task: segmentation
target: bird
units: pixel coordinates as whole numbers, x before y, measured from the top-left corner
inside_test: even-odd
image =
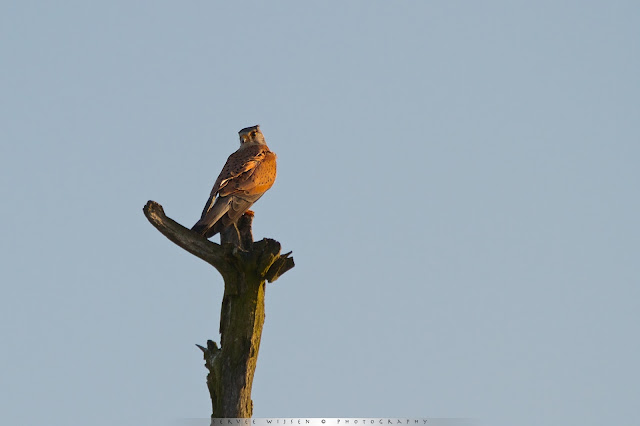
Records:
[[[276,154],[270,150],[258,125],[239,130],[240,148],[229,156],[213,187],[200,219],[194,225],[191,230],[208,238],[212,237],[237,221],[274,183],[276,178]]]

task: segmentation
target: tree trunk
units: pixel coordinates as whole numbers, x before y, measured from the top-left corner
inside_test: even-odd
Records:
[[[225,285],[220,321],[221,347],[209,339],[206,347],[197,345],[204,352],[205,365],[208,370],[207,383],[212,402],[212,418],[250,418],[253,411],[251,392],[265,316],[264,309],[265,283],[274,281],[294,266],[293,258],[289,257],[291,252],[281,255],[279,242],[268,238],[254,243],[251,228],[253,214],[249,212],[242,216],[237,225],[227,228],[221,235],[221,246],[184,227],[166,216],[161,205],[150,200],[143,210],[148,220],[165,236],[184,249],[214,266],[222,275]]]

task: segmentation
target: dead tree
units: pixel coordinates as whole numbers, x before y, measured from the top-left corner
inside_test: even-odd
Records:
[[[264,298],[266,281],[273,282],[294,266],[293,258],[289,257],[291,253],[280,254],[281,246],[279,242],[268,238],[254,243],[251,228],[253,213],[243,215],[236,225],[228,228],[221,234],[221,245],[214,243],[167,217],[161,205],[149,200],[143,210],[150,223],[175,244],[215,267],[222,276],[225,284],[220,321],[220,347],[210,339],[205,347],[197,345],[204,353],[205,365],[208,370],[207,383],[212,402],[212,418],[250,418],[253,411],[251,392],[264,321]]]

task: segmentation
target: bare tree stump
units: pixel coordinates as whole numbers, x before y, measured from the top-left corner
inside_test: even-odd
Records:
[[[273,282],[294,266],[293,258],[289,257],[291,253],[280,254],[281,244],[273,239],[264,239],[254,243],[251,230],[253,214],[248,212],[243,215],[236,225],[228,228],[221,234],[221,245],[214,243],[167,217],[161,205],[149,200],[143,210],[146,217],[160,232],[177,245],[215,267],[224,279],[225,286],[220,319],[220,347],[210,339],[205,347],[197,345],[204,353],[205,365],[208,370],[207,383],[212,402],[212,418],[250,418],[253,411],[251,392],[264,321],[264,307],[265,281]]]

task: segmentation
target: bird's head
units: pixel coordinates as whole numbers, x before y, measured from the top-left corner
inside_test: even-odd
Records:
[[[257,144],[266,144],[264,136],[260,130],[258,125],[253,126],[245,128],[239,131],[239,135],[240,141],[241,146]]]

